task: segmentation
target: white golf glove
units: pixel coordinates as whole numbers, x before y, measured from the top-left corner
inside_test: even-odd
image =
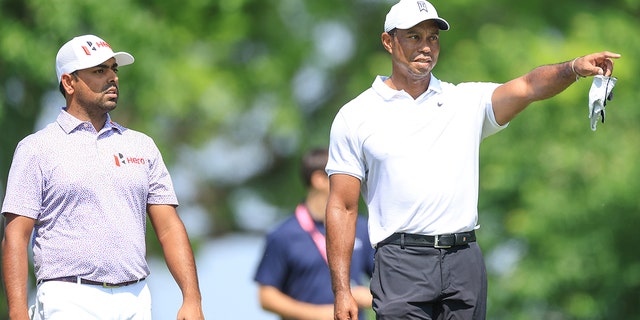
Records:
[[[591,129],[595,132],[597,123],[600,119],[604,124],[605,118],[605,108],[607,100],[612,100],[613,97],[612,92],[618,78],[606,76],[597,75],[593,77],[593,81],[589,93],[589,114]]]

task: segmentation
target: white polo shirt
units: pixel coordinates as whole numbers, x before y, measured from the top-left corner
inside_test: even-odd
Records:
[[[477,223],[477,211],[479,168],[479,146],[482,139],[506,127],[497,124],[492,110],[491,95],[499,83],[463,83],[456,85],[440,81],[432,75],[429,89],[415,100],[406,92],[393,90],[383,82],[387,77],[378,76],[370,88],[341,108],[335,118],[331,128],[329,158],[326,170],[328,174],[348,174],[361,180],[363,198],[368,207],[370,239],[373,245],[397,232],[433,235],[473,230]]]
[[[149,270],[145,259],[146,251],[145,234],[147,204],[161,204],[178,205],[171,179],[160,153],[152,139],[144,134],[123,127],[108,119],[101,132],[96,132],[91,123],[81,121],[62,110],[56,121],[45,128],[24,138],[17,146],[9,174],[6,193],[2,208],[3,213],[8,212],[36,219],[33,240],[34,267],[37,280],[69,276],[78,276],[95,281],[117,283],[139,279],[148,276]]]

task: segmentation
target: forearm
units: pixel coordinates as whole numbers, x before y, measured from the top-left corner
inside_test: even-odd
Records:
[[[557,64],[541,66],[520,77],[510,81],[498,87],[494,92],[492,99],[493,108],[495,117],[498,124],[503,125],[510,121],[530,104],[535,101],[542,100],[553,96],[564,90],[575,81],[575,75],[571,69],[571,61]]]
[[[335,174],[330,176],[330,192],[326,210],[327,250],[328,262],[331,274],[332,288],[334,295],[334,319],[356,319],[358,312],[358,305],[350,290],[350,267],[356,230],[356,223],[358,215],[358,204],[360,189],[360,180],[352,176],[343,174]]]
[[[15,241],[11,235],[6,235],[2,243],[2,262],[3,278],[6,290],[10,319],[28,319],[28,301],[27,292],[28,270],[28,264],[27,249],[26,245],[19,241]]]
[[[563,91],[576,81],[577,75],[572,66],[575,62],[574,60],[566,62],[538,67],[523,76],[523,80],[526,82],[525,86],[529,87],[529,92],[527,92],[526,97],[527,102],[540,101],[554,96]]]
[[[327,207],[326,219],[327,239],[327,251],[329,267],[331,272],[332,286],[334,293],[341,291],[346,292],[350,292],[350,267],[355,235],[355,228],[357,216],[357,208],[350,209],[332,206],[331,201]]]
[[[546,99],[557,95],[582,77],[600,75],[611,76],[613,69],[613,58],[620,58],[619,54],[608,52],[601,52],[575,58],[569,61],[557,64],[538,67],[524,76],[525,79],[531,89],[529,97],[532,101],[537,101]]]
[[[164,234],[157,235],[162,247],[167,266],[170,272],[175,280],[181,291],[185,302],[201,303],[201,297],[198,280],[194,256],[184,225],[176,223],[169,230],[165,230]]]
[[[296,300],[280,291],[276,288],[271,286],[260,286],[259,291],[259,298],[262,308],[278,315],[283,318],[288,319],[310,320],[315,319],[330,319],[333,315],[333,304],[317,305]]]
[[[185,227],[178,215],[175,207],[168,205],[149,205],[148,210],[150,219],[163,251],[164,257],[169,270],[182,292],[184,304],[189,303],[194,303],[201,307],[201,297],[194,257],[190,242]]]
[[[358,305],[358,307],[362,309],[369,308],[372,306],[372,300],[373,298],[371,294],[370,289],[369,287],[361,286],[356,286],[351,288],[351,292]]]
[[[497,87],[492,96],[493,111],[497,122],[502,125],[508,122],[528,106],[532,102],[546,99],[555,96],[567,88],[580,77],[599,75],[610,76],[613,70],[613,58],[620,58],[619,54],[608,52],[601,52],[587,55],[566,62],[538,67],[524,75]]]

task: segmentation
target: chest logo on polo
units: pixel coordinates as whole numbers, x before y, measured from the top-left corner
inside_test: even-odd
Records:
[[[123,165],[142,165],[146,163],[145,159],[140,157],[136,157],[126,156],[121,153],[119,153],[113,155],[115,163],[115,165],[119,167]]]

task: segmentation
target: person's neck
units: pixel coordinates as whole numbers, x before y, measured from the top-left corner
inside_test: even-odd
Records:
[[[107,118],[107,113],[103,113],[95,114],[90,113],[85,109],[77,106],[71,105],[66,108],[67,113],[82,121],[86,121],[91,122],[96,131],[100,131],[104,126],[106,122]]]
[[[326,195],[315,194],[312,192],[310,192],[305,200],[305,205],[311,216],[315,221],[324,222],[325,220],[325,214],[327,198]]]
[[[393,74],[388,78],[384,82],[391,88],[398,91],[403,90],[413,97],[413,99],[417,99],[421,95],[428,90],[431,78],[431,74],[429,72],[428,76],[420,78],[411,78],[397,75]]]

